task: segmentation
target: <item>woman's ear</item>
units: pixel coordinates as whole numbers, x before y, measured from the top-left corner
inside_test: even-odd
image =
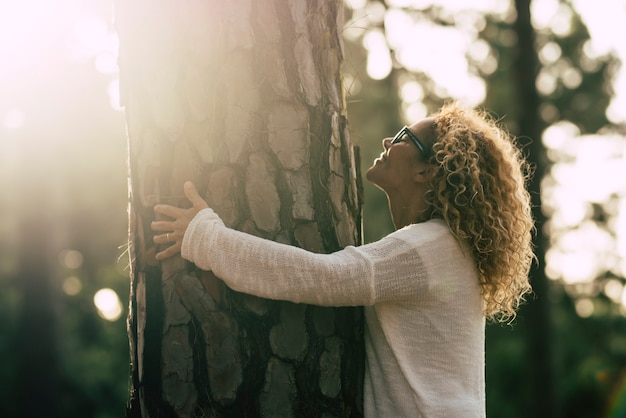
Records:
[[[415,168],[415,173],[412,179],[417,183],[429,183],[435,175],[435,167],[431,164],[423,163],[416,167]]]
[[[433,165],[424,163],[420,163],[415,167],[414,174],[414,181],[417,183],[426,183],[430,181],[434,175],[435,171]]]

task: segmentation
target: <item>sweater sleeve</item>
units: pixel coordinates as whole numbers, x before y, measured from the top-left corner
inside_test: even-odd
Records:
[[[388,237],[375,243],[360,247],[350,246],[331,254],[317,254],[295,247],[260,238],[225,227],[218,215],[210,209],[205,209],[197,214],[190,224],[184,236],[181,252],[183,257],[205,270],[211,270],[234,290],[265,298],[327,306],[347,306],[370,305],[383,300],[409,296],[420,290],[423,280],[419,279],[420,260],[404,241]]]

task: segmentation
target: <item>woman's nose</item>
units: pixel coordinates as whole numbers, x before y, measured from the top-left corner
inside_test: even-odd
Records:
[[[382,145],[385,150],[389,148],[391,146],[392,138],[386,138],[382,140]]]

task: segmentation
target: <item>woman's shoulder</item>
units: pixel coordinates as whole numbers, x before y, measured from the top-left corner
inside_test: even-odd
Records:
[[[412,224],[392,232],[379,240],[359,247],[365,249],[373,248],[374,249],[381,248],[389,250],[391,247],[394,252],[414,251],[418,248],[424,247],[433,248],[446,248],[452,245],[456,245],[456,240],[443,220],[435,219],[416,224]]]
[[[435,218],[427,221],[413,224],[404,227],[391,233],[389,236],[394,238],[412,241],[416,240],[421,241],[437,240],[444,237],[448,237],[454,240],[454,238],[447,224],[441,219]]]
[[[378,241],[358,247],[367,252],[380,253],[386,256],[390,254],[398,254],[417,251],[420,252],[449,252],[448,249],[460,249],[458,243],[445,222],[440,219],[433,219],[425,222],[409,225],[393,232],[384,237]]]
[[[405,242],[408,246],[419,250],[419,252],[430,256],[447,254],[450,256],[459,256],[463,254],[469,254],[469,250],[464,242],[458,240],[454,235],[444,220],[440,219],[432,219],[427,221],[410,225],[394,232],[387,237]]]

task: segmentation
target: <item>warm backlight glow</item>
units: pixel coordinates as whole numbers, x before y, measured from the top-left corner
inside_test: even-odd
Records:
[[[46,88],[57,83],[73,63],[90,61],[98,73],[116,77],[117,71],[118,40],[117,35],[110,24],[80,7],[63,7],[55,3],[42,0],[13,1],[0,5],[0,79],[4,84],[0,89],[5,101],[11,97],[30,95],[29,99],[40,97]],[[18,108],[0,115],[0,122],[8,129],[19,129],[28,115]],[[77,87],[67,85],[68,93]]]
[[[550,278],[562,280],[567,284],[588,283],[609,272],[619,277],[626,277],[626,178],[625,174],[626,160],[626,144],[623,138],[616,136],[581,136],[574,124],[563,122],[552,126],[544,132],[543,141],[556,164],[543,184],[543,202],[550,216],[549,231],[552,245],[546,256],[546,272]],[[605,295],[615,302],[624,304],[622,288],[617,281],[609,281],[604,288]],[[608,229],[593,220],[594,204],[602,206],[606,212]],[[583,316],[593,308],[586,302],[581,302],[576,311]]]
[[[94,296],[94,303],[100,316],[104,319],[111,321],[115,321],[121,317],[123,311],[121,302],[117,294],[114,290],[107,288],[102,288]]]
[[[10,109],[4,116],[4,126],[8,129],[12,130],[19,129],[24,123],[25,117],[22,111],[18,109]]]
[[[455,0],[388,0],[388,8],[384,15],[387,42],[396,53],[399,63],[411,71],[424,72],[440,86],[444,94],[465,100],[472,106],[483,102],[485,95],[485,86],[481,79],[468,73],[466,55],[475,60],[483,73],[489,74],[496,70],[497,61],[484,45],[476,44],[478,32],[472,29],[480,29],[480,17],[472,18],[486,12],[504,19],[509,16],[513,6],[511,0],[477,0],[470,2]],[[626,44],[619,35],[626,17],[626,4],[621,0],[603,0],[600,8],[596,2],[585,0],[573,0],[572,4],[590,31],[591,40],[585,49],[585,54],[592,58],[613,52],[623,60],[626,56]],[[556,0],[531,1],[532,22],[538,30],[548,29],[561,37],[571,33],[574,14],[570,7]],[[364,0],[348,0],[347,4],[355,11],[353,22],[348,22],[345,35],[353,39],[364,33],[368,22],[379,21],[379,13]],[[615,95],[607,111],[608,118],[615,123],[626,122],[626,65],[622,65],[615,74],[614,87]],[[389,73],[388,46],[377,41],[368,47],[368,75],[374,79],[384,78]],[[426,21],[414,21],[404,9],[425,9],[434,5],[459,19],[454,27],[438,26]],[[542,73],[537,86],[545,95],[554,90],[557,75],[562,78],[567,87],[576,88],[582,79],[578,68],[569,68],[561,74]],[[555,61],[561,55],[557,45],[549,44],[539,53],[543,63]],[[581,66],[590,65],[594,60],[582,58]]]

